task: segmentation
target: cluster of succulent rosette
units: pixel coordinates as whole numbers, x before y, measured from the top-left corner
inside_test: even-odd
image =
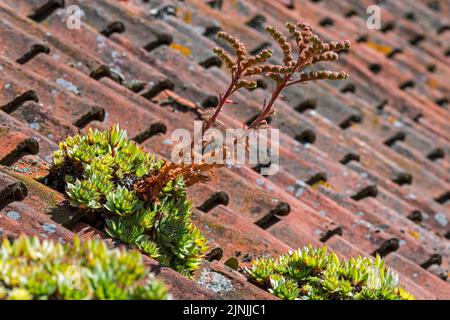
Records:
[[[215,48],[214,52],[224,63],[231,75],[231,79],[229,87],[220,97],[218,106],[213,114],[205,123],[203,130],[205,131],[213,126],[224,105],[230,102],[230,97],[239,89],[244,88],[253,89],[257,87],[257,82],[253,77],[259,75],[274,80],[276,84],[269,100],[265,101],[259,116],[248,126],[247,131],[257,128],[266,124],[266,120],[275,112],[275,103],[284,89],[292,85],[318,80],[344,80],[348,78],[348,74],[344,72],[335,72],[327,70],[317,71],[304,71],[318,62],[338,60],[339,52],[349,49],[352,44],[347,40],[338,42],[334,41],[328,43],[321,40],[308,24],[300,22],[296,24],[287,23],[286,27],[290,35],[289,40],[280,32],[270,25],[265,29],[278,45],[283,53],[283,64],[279,65],[270,63],[273,53],[271,49],[265,49],[253,56],[249,55],[244,44],[237,39],[225,32],[219,32],[217,37],[227,43],[234,50],[236,58],[231,57],[223,48]],[[291,42],[296,44],[296,58],[294,57]]]
[[[318,248],[312,248],[308,246],[285,254],[275,259],[269,258],[254,259],[250,268],[246,268],[245,272],[251,282],[282,299],[293,300],[413,300],[413,296],[403,288],[399,286],[398,275],[386,267],[383,260],[378,256],[374,259],[366,257],[359,257],[346,260],[340,260],[335,253],[327,251],[326,247]]]
[[[109,249],[104,241],[90,240],[81,243],[77,237],[69,244],[63,244],[49,240],[40,240],[36,237],[21,236],[12,243],[6,238],[0,244],[0,300],[61,299],[79,300],[110,299],[122,300],[128,299],[163,300],[169,299],[168,291],[162,283],[154,278],[143,263],[142,256],[139,252],[120,249]]]
[[[185,185],[182,177],[175,177],[164,184],[156,199],[148,200],[135,190],[136,183],[149,177],[157,175],[164,166],[164,161],[158,160],[129,139],[125,131],[115,125],[107,131],[91,130],[85,135],[78,134],[60,143],[60,148],[53,155],[54,162],[50,176],[55,185],[63,185],[69,198],[71,205],[80,209],[87,215],[105,222],[105,230],[112,237],[130,245],[136,245],[146,254],[188,276],[202,263],[202,259],[207,248],[206,240],[190,219],[192,203],[186,199]]]

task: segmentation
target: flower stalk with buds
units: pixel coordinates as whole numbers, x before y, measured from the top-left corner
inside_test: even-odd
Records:
[[[272,51],[268,49],[263,50],[257,55],[249,57],[247,50],[242,42],[228,34],[224,32],[219,32],[217,36],[228,43],[234,49],[236,56],[235,60],[221,48],[215,48],[214,51],[218,57],[222,60],[229,71],[231,75],[231,82],[224,94],[220,94],[219,104],[213,114],[204,124],[202,134],[212,127],[225,104],[230,103],[229,99],[233,93],[242,88],[252,89],[257,87],[256,81],[249,79],[248,76],[260,74],[264,72],[259,66],[272,57]]]
[[[228,43],[235,53],[234,58],[221,48],[215,48],[214,52],[223,62],[230,73],[231,79],[229,86],[223,94],[219,94],[219,103],[213,113],[203,124],[200,137],[194,137],[191,142],[191,158],[195,159],[195,141],[202,141],[202,149],[209,143],[203,139],[205,134],[210,128],[219,124],[218,117],[226,104],[234,103],[230,98],[237,91],[242,88],[254,89],[258,86],[253,77],[257,75],[265,76],[275,81],[276,85],[268,102],[265,101],[261,112],[251,124],[246,128],[241,136],[235,138],[231,144],[223,146],[224,159],[240,140],[246,142],[249,132],[257,129],[266,124],[269,117],[275,113],[274,105],[281,93],[286,87],[305,82],[319,80],[340,80],[347,79],[348,75],[344,72],[334,72],[326,70],[306,72],[305,68],[322,61],[333,61],[338,59],[338,52],[350,48],[350,41],[332,42],[328,43],[321,41],[317,35],[312,32],[312,28],[304,22],[295,24],[287,22],[286,27],[296,44],[297,58],[294,59],[292,47],[285,36],[274,28],[269,26],[265,29],[280,47],[283,53],[283,64],[278,66],[267,62],[272,56],[272,50],[265,49],[253,56],[249,55],[245,46],[241,41],[225,32],[217,33],[218,38]],[[211,158],[215,157],[217,150],[214,148],[203,156],[201,163],[177,164],[167,164],[160,174],[141,185],[141,189],[144,193],[151,189],[154,197],[163,187],[168,177],[182,176],[185,180],[190,176],[189,180],[195,182],[206,182],[215,168],[223,166],[223,164],[211,164]],[[185,167],[180,171],[178,166]]]
[[[260,66],[267,77],[275,81],[276,85],[268,102],[264,104],[262,111],[259,115],[248,127],[246,131],[253,129],[257,129],[260,125],[265,124],[266,119],[275,113],[274,104],[282,92],[285,88],[293,85],[318,80],[343,80],[349,78],[346,72],[333,72],[329,70],[305,72],[304,69],[319,62],[326,61],[333,61],[339,58],[338,52],[349,49],[351,44],[348,40],[337,42],[334,41],[329,43],[320,40],[318,36],[312,32],[312,28],[305,23],[301,22],[295,25],[292,23],[285,24],[287,29],[294,40],[297,47],[297,60],[294,59],[292,47],[285,36],[273,27],[267,26],[266,30],[282,49],[283,55],[283,65],[264,65]],[[299,76],[295,77],[297,73]]]

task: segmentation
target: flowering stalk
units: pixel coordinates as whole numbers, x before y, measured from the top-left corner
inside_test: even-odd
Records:
[[[276,85],[269,102],[264,104],[263,108],[260,114],[248,127],[246,131],[258,128],[269,117],[275,112],[274,104],[284,89],[289,86],[310,81],[326,79],[329,80],[343,80],[349,78],[345,72],[334,72],[325,70],[316,72],[302,72],[306,67],[322,61],[333,61],[338,59],[338,52],[350,48],[350,41],[333,42],[327,43],[320,41],[319,37],[312,32],[312,28],[305,23],[301,22],[295,25],[287,22],[286,27],[293,38],[298,48],[298,56],[296,62],[292,55],[292,48],[285,36],[269,25],[266,30],[278,44],[283,52],[283,61],[284,65],[280,66],[274,65],[264,65],[260,67],[267,72],[266,76],[275,81]],[[295,73],[300,73],[298,79],[294,79]]]
[[[248,57],[247,50],[242,42],[228,34],[224,32],[219,32],[217,37],[229,43],[236,53],[236,59],[234,60],[221,48],[215,48],[214,52],[225,64],[231,75],[231,82],[225,93],[219,95],[219,102],[217,107],[211,117],[203,124],[202,134],[212,127],[217,120],[218,116],[222,110],[223,106],[228,103],[232,103],[229,99],[231,95],[241,88],[246,88],[251,89],[256,88],[257,84],[256,81],[244,79],[244,77],[261,73],[264,71],[255,72],[255,66],[256,66],[265,62],[272,56],[272,51],[268,49],[263,50],[257,56]]]
[[[218,116],[226,104],[233,103],[230,99],[235,92],[242,88],[252,89],[257,87],[257,83],[253,78],[258,75],[262,75],[275,81],[276,85],[268,102],[264,102],[263,108],[255,120],[246,128],[241,136],[235,138],[231,144],[223,146],[224,158],[229,151],[234,149],[237,143],[246,139],[250,131],[255,130],[267,123],[266,119],[275,113],[275,103],[284,89],[289,86],[310,81],[326,79],[331,80],[340,80],[347,79],[348,75],[344,72],[334,72],[326,70],[320,71],[305,72],[304,69],[316,63],[324,61],[333,61],[338,59],[338,52],[350,48],[350,41],[333,42],[327,43],[321,41],[317,35],[313,33],[311,27],[305,23],[301,22],[296,24],[287,23],[286,27],[297,46],[298,51],[297,60],[293,57],[291,45],[283,34],[272,27],[268,26],[266,30],[280,47],[283,53],[283,65],[277,65],[266,63],[272,56],[272,51],[268,49],[263,50],[257,55],[249,56],[245,45],[234,37],[224,32],[219,32],[217,36],[229,44],[235,52],[236,57],[233,59],[223,48],[215,48],[214,52],[224,63],[231,75],[230,83],[227,89],[223,94],[219,94],[219,103],[213,114],[202,124],[201,137],[195,136],[191,142],[191,164],[182,163],[178,165],[166,163],[159,176],[146,183],[144,190],[149,190],[149,185],[153,191],[153,196],[159,192],[169,177],[181,176],[194,183],[199,182],[204,182],[212,175],[212,170],[224,164],[212,164],[208,159],[214,158],[216,150],[215,148],[203,156],[201,163],[195,163],[195,141],[201,141],[201,147],[205,147],[204,135],[208,130],[219,123]],[[178,169],[183,166],[183,170]]]

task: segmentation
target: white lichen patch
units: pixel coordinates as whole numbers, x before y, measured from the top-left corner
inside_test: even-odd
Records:
[[[45,223],[42,225],[42,229],[46,232],[50,234],[54,234],[55,233],[57,229],[56,230],[56,226],[55,224]]]
[[[447,226],[448,222],[448,220],[446,216],[444,216],[446,215],[442,213],[438,213],[434,215],[435,220],[436,220],[443,226]]]
[[[71,82],[62,78],[58,78],[56,81],[57,84],[67,90],[77,95],[80,95],[80,92],[77,86],[76,86]]]

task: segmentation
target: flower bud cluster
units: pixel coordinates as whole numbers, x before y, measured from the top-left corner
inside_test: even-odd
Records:
[[[291,46],[287,40],[285,36],[283,36],[281,32],[277,31],[274,27],[270,26],[266,26],[266,30],[278,44],[282,50],[284,58],[283,61],[286,66],[293,64],[294,60],[292,54],[292,50]]]
[[[272,50],[268,49],[264,49],[258,54],[249,58],[241,63],[242,69],[245,69],[254,66],[258,65],[265,62],[272,57]]]
[[[228,70],[233,71],[235,65],[234,62],[228,53],[226,53],[224,49],[220,48],[214,48],[213,51],[224,63],[228,69]]]

